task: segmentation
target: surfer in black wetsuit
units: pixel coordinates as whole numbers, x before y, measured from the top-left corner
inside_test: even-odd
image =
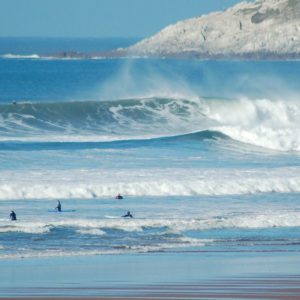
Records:
[[[63,211],[61,209],[61,204],[59,200],[57,200],[57,207],[54,209],[57,209],[58,213],[59,212]]]
[[[121,217],[128,218],[126,217],[133,218],[132,213],[131,215],[130,211],[128,211],[127,214],[126,214]]]
[[[17,220],[16,213],[13,211],[11,211],[10,216],[11,221],[16,221]]]
[[[120,193],[114,198],[116,199],[120,199],[118,200],[123,199],[123,197]]]

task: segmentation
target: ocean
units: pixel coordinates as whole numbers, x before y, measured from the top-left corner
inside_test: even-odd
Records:
[[[70,50],[90,52],[100,48],[105,50],[129,45],[132,41],[124,39],[116,40],[107,39],[89,42],[83,39],[71,42],[63,39],[54,40],[1,39],[0,59],[0,262],[23,258],[38,259],[50,257],[93,257],[97,255],[173,254],[184,255],[188,253],[283,253],[300,252],[300,104],[299,95],[300,61],[211,61],[138,58],[100,59],[72,59],[40,58],[39,54]],[[13,209],[16,213],[17,221],[11,222],[8,216]],[[54,212],[58,199],[62,204],[62,213]],[[121,218],[129,210],[134,218]],[[124,195],[122,200],[114,199],[118,193]]]

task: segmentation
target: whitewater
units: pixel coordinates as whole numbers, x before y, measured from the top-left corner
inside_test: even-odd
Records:
[[[38,51],[19,53],[4,49],[0,61],[0,260],[32,257],[115,255],[136,253],[228,252],[299,252],[300,204],[300,139],[299,62],[211,61],[197,61],[143,58],[87,60],[41,59]],[[17,213],[17,222],[11,222],[8,215],[12,209]],[[59,198],[64,212],[58,214],[54,209]],[[128,210],[134,215],[133,219],[121,218]],[[123,200],[114,199],[119,192],[124,196]]]
[[[140,99],[131,99],[108,101],[60,102],[32,103],[22,102],[14,105],[8,104],[0,104],[0,128],[1,136],[0,141],[40,141],[44,142],[61,141],[94,142],[135,139],[145,139],[180,135],[209,130],[218,132],[240,142],[275,150],[286,151],[300,151],[300,130],[299,126],[300,106],[297,101],[288,101],[264,99],[208,99],[204,98],[192,99],[170,98],[150,98]]]

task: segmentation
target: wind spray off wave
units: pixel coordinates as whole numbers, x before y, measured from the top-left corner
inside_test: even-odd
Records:
[[[217,131],[226,135],[237,141],[275,150],[286,151],[300,151],[300,126],[298,121],[300,117],[300,104],[296,101],[286,101],[263,99],[224,99],[202,98],[187,99],[181,98],[166,98],[154,97],[152,98],[137,98],[121,100],[101,101],[58,102],[40,103],[20,103],[16,105],[4,104],[0,105],[0,129],[2,141],[14,140],[19,141],[40,141],[44,142],[59,141],[94,142],[120,140],[143,139],[171,136],[176,136],[193,132],[199,132],[207,130]]]

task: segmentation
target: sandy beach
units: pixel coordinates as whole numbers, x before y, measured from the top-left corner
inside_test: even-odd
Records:
[[[300,257],[295,253],[179,253],[172,254],[160,254],[84,257],[11,260],[12,261],[0,261],[1,272],[0,277],[0,299],[26,299],[30,298],[39,299],[168,299],[300,299],[300,275],[297,269]]]
[[[91,288],[87,289],[88,293],[110,293],[113,295],[104,297],[100,296],[90,297],[76,296],[76,292],[84,293],[85,288],[69,288],[67,292],[74,296],[66,297],[59,297],[60,291],[66,292],[66,289],[45,289],[39,288],[26,289],[22,291],[28,295],[25,297],[14,297],[14,299],[26,299],[30,298],[48,300],[55,298],[63,300],[68,299],[84,299],[88,300],[93,299],[113,299],[117,300],[138,299],[228,299],[300,299],[300,276],[291,275],[293,276],[276,276],[264,277],[234,278],[225,280],[201,282],[190,284],[163,285],[149,285],[132,287],[114,288]],[[36,296],[45,293],[54,295],[50,297]],[[119,294],[125,296],[115,296]],[[0,298],[3,299],[12,299],[10,298]]]

